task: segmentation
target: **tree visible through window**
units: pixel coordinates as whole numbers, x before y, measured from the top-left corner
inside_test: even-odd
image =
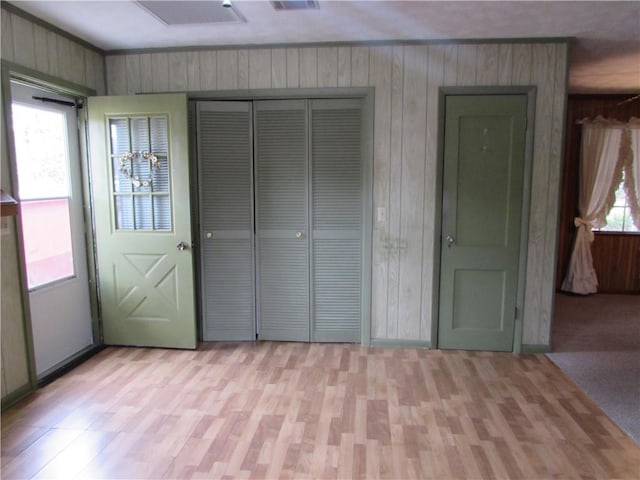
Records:
[[[631,217],[631,211],[628,199],[624,189],[624,172],[623,177],[615,193],[616,197],[614,205],[606,217],[607,225],[599,230],[601,231],[624,232],[640,232],[634,224]]]

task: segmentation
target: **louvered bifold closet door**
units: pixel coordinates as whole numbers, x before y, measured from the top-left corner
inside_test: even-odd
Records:
[[[315,100],[311,102],[311,152],[312,203],[311,207],[312,229],[311,241],[312,249],[312,341],[359,342],[361,338],[362,238],[362,214],[363,196],[362,173],[362,105],[359,99],[343,99],[339,100]]]
[[[201,277],[203,328],[204,340],[255,340],[255,302],[253,244],[252,135],[251,102],[225,102],[203,101],[197,105],[197,138],[199,171],[201,254]]]
[[[255,142],[256,216],[258,318],[259,338],[268,340],[309,341],[309,283],[307,213],[308,209],[307,194],[308,158],[306,100],[254,101]]]

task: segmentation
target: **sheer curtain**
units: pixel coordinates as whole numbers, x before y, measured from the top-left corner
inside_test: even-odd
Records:
[[[625,190],[631,209],[631,214],[634,225],[640,230],[640,118],[632,117],[628,124],[628,129],[631,142],[631,152],[629,161],[625,167]]]
[[[607,120],[599,117],[591,121],[583,121],[581,149],[578,210],[580,216],[574,219],[577,232],[566,276],[561,287],[563,291],[581,294],[596,293],[598,285],[591,252],[591,244],[594,238],[592,229],[606,226],[606,215],[614,204],[616,187],[620,184],[625,157],[621,150],[625,127],[623,123]]]

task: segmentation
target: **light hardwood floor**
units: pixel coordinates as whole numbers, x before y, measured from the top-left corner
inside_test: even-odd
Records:
[[[519,356],[508,354],[428,350],[367,348],[356,345],[308,344],[262,342],[239,344],[204,344],[196,351],[110,347],[2,415],[2,478],[176,478],[510,478],[638,478],[640,474],[640,449],[543,355]]]

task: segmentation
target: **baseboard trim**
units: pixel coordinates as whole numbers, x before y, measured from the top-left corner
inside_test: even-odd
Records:
[[[430,342],[426,341],[400,340],[401,339],[371,339],[370,346],[373,347],[396,348],[415,348],[430,349],[431,347]]]
[[[32,386],[28,383],[8,394],[1,399],[1,411],[3,412],[17,403],[21,400],[29,395],[33,392]]]
[[[91,345],[87,347],[68,359],[62,364],[54,367],[50,370],[44,373],[42,377],[37,380],[37,387],[40,388],[50,383],[98,353],[107,347],[102,344],[98,345]]]
[[[542,344],[521,344],[521,354],[541,354],[550,353],[551,349],[550,345]]]

